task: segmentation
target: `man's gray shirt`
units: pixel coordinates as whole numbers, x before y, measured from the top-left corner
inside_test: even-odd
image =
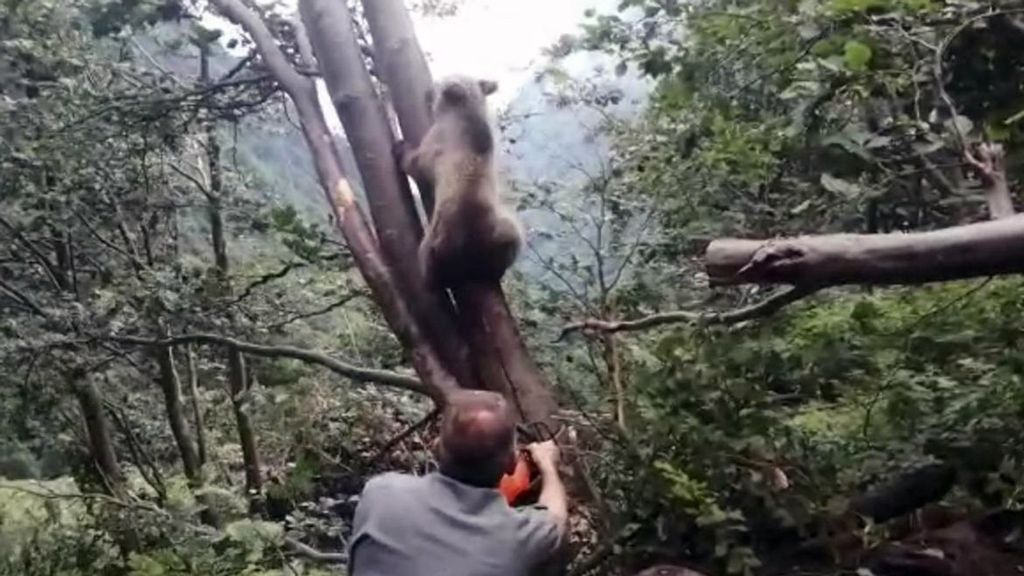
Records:
[[[469,486],[436,472],[420,477],[388,472],[367,482],[356,510],[349,559],[351,576],[527,576],[555,553],[560,544],[560,529],[554,518],[542,507],[512,509],[498,490]]]

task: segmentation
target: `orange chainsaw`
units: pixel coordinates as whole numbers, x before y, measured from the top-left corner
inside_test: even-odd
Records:
[[[513,472],[502,477],[499,486],[500,491],[510,506],[524,505],[530,496],[536,496],[539,485],[539,473],[527,450],[522,449],[517,453],[515,466]],[[533,422],[535,423],[521,424],[517,425],[518,444],[522,446],[526,444],[549,440],[553,440],[555,436],[544,422]]]

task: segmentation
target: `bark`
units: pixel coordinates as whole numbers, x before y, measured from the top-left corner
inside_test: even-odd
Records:
[[[90,453],[110,495],[119,499],[127,499],[128,493],[124,475],[114,449],[109,423],[104,412],[101,395],[91,375],[82,375],[74,378],[71,384],[81,412],[88,436]]]
[[[481,351],[474,350],[474,358],[484,373],[495,373],[493,383],[488,389],[500,391],[512,398],[522,418],[529,422],[545,422],[554,429],[558,428],[552,419],[558,408],[552,389],[529,353],[500,286],[496,284],[468,286],[458,290],[456,296],[461,316],[468,319],[468,337]]]
[[[442,294],[427,290],[424,286],[417,255],[422,228],[407,180],[400,172],[393,152],[394,141],[386,110],[374,87],[359,50],[350,12],[345,2],[326,0],[302,0],[299,4],[300,13],[334,105],[355,155],[357,165],[367,192],[368,202],[382,252],[395,276],[398,290],[444,365],[460,385],[477,388],[477,375],[472,369],[468,346],[459,336],[451,303]]]
[[[249,389],[246,367],[242,353],[237,350],[232,350],[228,355],[229,369],[229,383],[232,407],[238,429],[239,439],[243,455],[244,470],[247,493],[253,501],[260,493],[262,489],[262,478],[260,468],[260,462],[255,431],[245,404]]]
[[[201,402],[199,395],[198,376],[194,353],[191,346],[186,346],[187,366],[189,385],[190,401],[194,424],[196,439],[197,455],[201,466],[205,465],[207,461],[207,446],[205,434],[205,426]]]
[[[526,348],[499,283],[491,285],[465,287],[454,292],[461,326],[472,351],[476,372],[482,376],[484,387],[504,393],[515,401],[523,418],[530,421],[548,421],[557,408],[551,389]],[[430,120],[425,97],[431,86],[431,76],[423,54],[417,42],[410,17],[401,0],[364,0],[363,5],[374,44],[374,58],[391,95],[404,139],[411,143],[418,143],[429,128]],[[430,205],[425,195],[424,204],[428,214]],[[421,195],[425,189],[420,185]]]
[[[1024,216],[1013,216],[1003,219],[920,233],[869,235],[843,234],[786,238],[768,241],[733,239],[714,240],[708,247],[706,253],[706,269],[712,284],[779,283],[819,287],[847,284],[913,284],[1024,272]]]
[[[180,380],[175,364],[172,350],[168,345],[151,349],[159,370],[158,383],[162,392],[166,411],[171,430],[179,451],[185,475],[192,487],[196,488],[202,485],[202,477],[201,464],[193,442],[185,416],[181,393]]]
[[[604,359],[608,372],[609,387],[613,396],[617,424],[623,432],[628,432],[626,417],[626,396],[621,367],[621,361],[616,334],[612,332],[603,335],[603,345]]]
[[[166,485],[159,467],[152,456],[144,447],[133,430],[129,421],[123,410],[108,401],[105,405],[106,412],[111,418],[112,424],[124,437],[133,463],[142,476],[157,494],[157,502],[162,505],[167,499]]]
[[[290,97],[297,111],[304,136],[312,156],[316,171],[330,208],[362,275],[389,325],[405,349],[410,351],[413,365],[423,382],[440,393],[444,390],[454,388],[457,384],[415,322],[409,308],[398,292],[391,272],[385,264],[373,233],[356,204],[351,188],[343,172],[334,147],[334,141],[320,110],[314,82],[295,71],[277,46],[273,37],[258,16],[237,0],[211,0],[222,15],[245,29],[252,39],[270,72]]]
[[[430,126],[430,116],[425,93],[433,82],[426,59],[417,41],[411,18],[402,1],[383,0],[379,1],[363,1],[363,8],[373,41],[374,62],[388,89],[401,128],[403,140],[413,145],[418,145]],[[433,190],[423,183],[417,182],[426,215],[432,213],[434,201]]]
[[[1005,151],[1001,145],[985,143],[979,146],[976,157],[972,155],[967,155],[968,162],[972,164],[978,171],[982,179],[986,199],[991,219],[998,219],[1012,216],[1015,212],[1007,180],[1005,165]]]

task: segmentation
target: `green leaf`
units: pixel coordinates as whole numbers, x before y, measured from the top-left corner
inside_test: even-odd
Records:
[[[844,45],[844,61],[847,68],[853,71],[866,71],[873,55],[871,48],[867,45],[859,41],[851,40]]]

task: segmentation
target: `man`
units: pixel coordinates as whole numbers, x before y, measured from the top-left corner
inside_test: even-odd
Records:
[[[477,391],[456,391],[448,396],[436,449],[440,471],[421,477],[389,473],[371,479],[365,487],[356,510],[349,559],[349,573],[353,576],[525,576],[535,574],[551,562],[565,537],[569,503],[557,470],[559,450],[551,441],[526,446],[541,475],[542,485],[538,505],[513,510],[497,489],[501,477],[514,467],[516,453],[514,420],[504,399],[496,393]]]

